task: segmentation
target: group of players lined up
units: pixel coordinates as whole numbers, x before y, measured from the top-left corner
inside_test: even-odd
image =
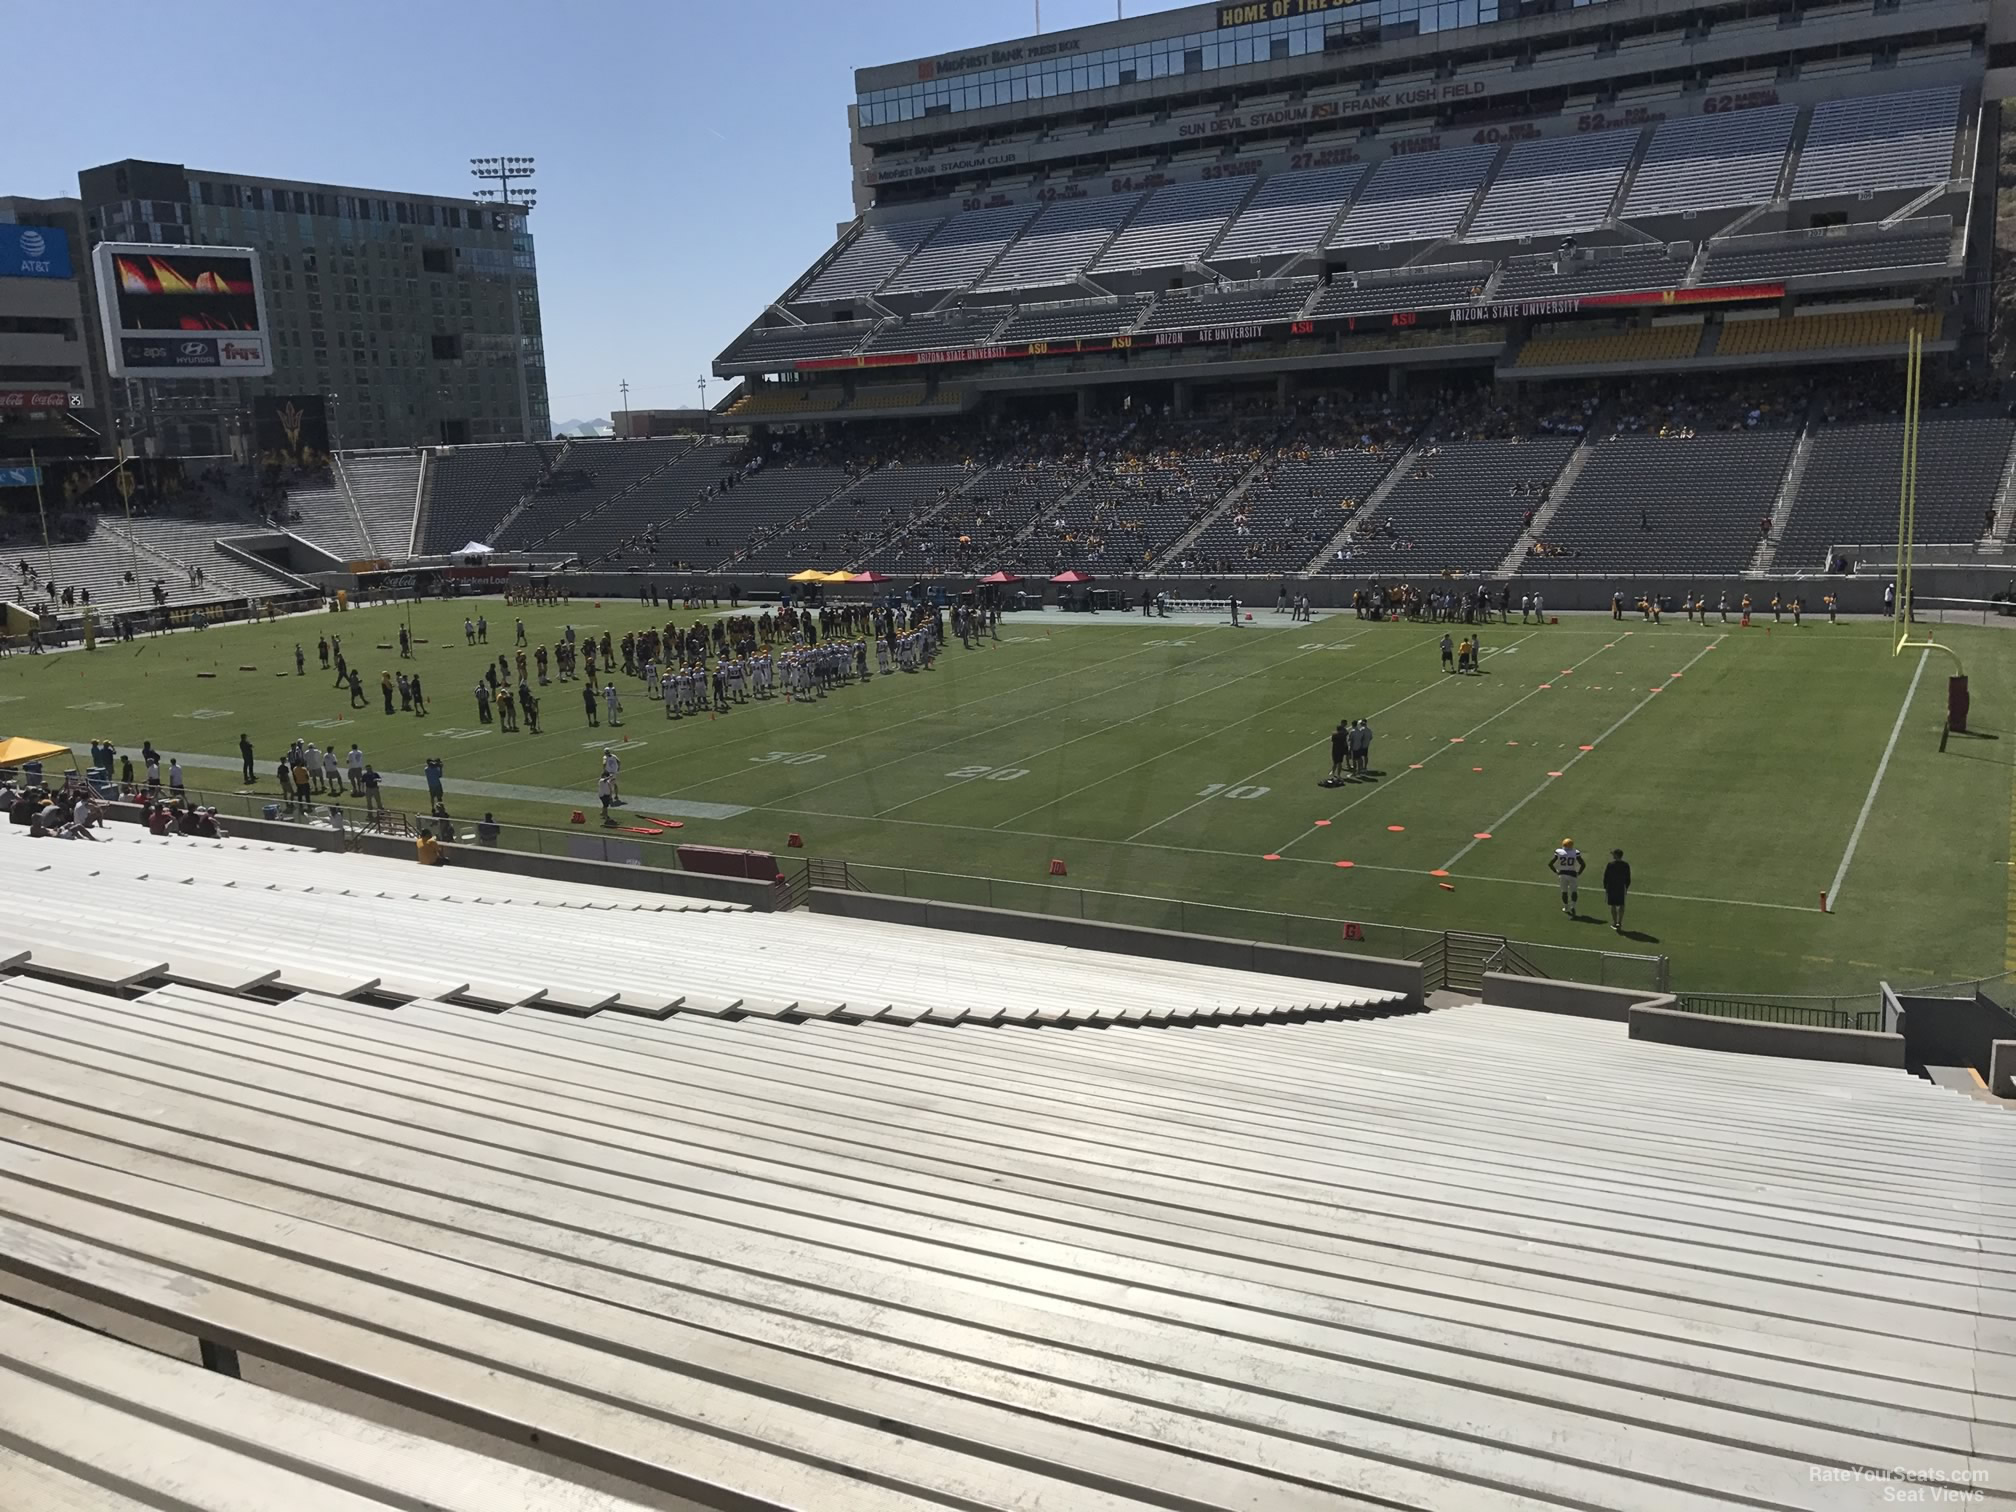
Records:
[[[1708,624],[1710,612],[1719,614],[1719,623],[1728,624],[1732,606],[1727,592],[1721,592],[1712,611],[1704,595],[1691,593],[1682,597],[1681,606],[1688,621]],[[1774,593],[1767,603],[1774,623],[1782,623],[1788,613],[1794,625],[1802,624],[1807,605],[1805,598],[1799,595],[1784,596]],[[1659,624],[1668,605],[1661,596],[1641,596],[1634,605],[1642,620]],[[1753,612],[1761,613],[1748,593],[1740,594],[1735,610],[1743,627],[1751,623]],[[1626,613],[1626,600],[1622,592],[1613,592],[1611,603],[1612,620],[1623,620]],[[1821,601],[1830,623],[1838,623],[1838,605],[1834,594],[1823,594]]]
[[[476,686],[478,718],[488,724],[493,706],[507,728],[516,728],[515,711],[528,705],[529,684],[581,680],[589,724],[598,724],[597,684],[611,724],[621,724],[621,700],[611,676],[617,671],[642,682],[646,697],[662,704],[668,717],[724,712],[735,704],[781,695],[793,701],[812,702],[838,686],[880,675],[929,670],[944,640],[943,612],[927,607],[907,608],[889,604],[782,610],[631,632],[582,637],[568,624],[552,647],[528,645],[523,619],[515,623],[515,650],[497,656]],[[988,632],[998,639],[998,618],[955,608],[954,630],[970,648]],[[489,644],[487,618],[465,618],[465,641],[472,646]],[[512,698],[514,663],[518,693]]]
[[[1512,590],[1507,586],[1494,597],[1488,588],[1461,590],[1432,590],[1408,582],[1390,586],[1376,584],[1353,590],[1352,605],[1358,619],[1475,624],[1510,620],[1513,607]],[[1545,622],[1542,595],[1530,592],[1521,595],[1519,607],[1523,622]]]

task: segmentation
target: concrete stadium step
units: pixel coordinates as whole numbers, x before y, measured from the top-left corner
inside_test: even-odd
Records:
[[[696,1453],[749,1493],[787,1461],[842,1488],[877,1454],[877,1506],[956,1495],[973,1504],[1347,1506],[1592,1507],[1705,1512],[1738,1504],[1832,1511],[1885,1505],[1877,1483],[1812,1476],[1811,1466],[1938,1464],[2009,1491],[2008,1377],[1980,1283],[1970,1208],[1949,1203],[1941,1227],[1891,1221],[1889,1169],[1960,1129],[1991,1164],[2012,1150],[1995,1115],[1895,1073],[1709,1055],[1629,1042],[1621,1027],[1485,1008],[1256,1033],[930,1035],[862,1025],[480,1013],[446,1005],[267,1004],[185,989],[125,1002],[49,982],[2,983],[0,1225],[33,1239],[57,1282],[103,1289],[252,1343],[285,1344],[332,1368],[455,1386],[464,1409],[511,1410],[561,1453],[604,1452],[668,1487]],[[1781,1145],[1840,1192],[1758,1180],[1756,1163]],[[1997,1184],[1980,1160],[1946,1173],[1957,1198]],[[576,1379],[596,1382],[596,1433],[581,1433]],[[1669,1196],[1660,1135],[1692,1152]],[[1738,1201],[1688,1197],[1718,1173]],[[1854,1162],[1817,1152],[1857,1129]],[[1646,1114],[1613,1138],[1617,1109]]]

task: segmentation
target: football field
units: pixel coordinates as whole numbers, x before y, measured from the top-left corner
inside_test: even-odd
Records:
[[[545,687],[543,733],[509,733],[479,722],[471,689],[522,614],[532,644],[695,617],[618,602],[519,610],[488,600],[489,646],[464,645],[464,603],[414,605],[415,661],[391,650],[405,607],[366,609],[0,662],[4,731],[136,753],[145,739],[184,762],[191,784],[246,812],[236,742],[245,732],[258,752],[256,794],[278,795],[272,767],[295,736],[346,749],[354,739],[386,778],[389,807],[425,810],[422,762],[438,754],[458,824],[495,812],[511,843],[564,851],[573,810],[600,836],[593,786],[605,745],[623,759],[620,837],[677,818],[660,839],[739,846],[846,861],[876,890],[1404,955],[1441,929],[1500,934],[1535,945],[1670,955],[1675,984],[1696,992],[1862,993],[1880,976],[1908,986],[1993,975],[2011,967],[2015,639],[2001,629],[1941,631],[1972,675],[1976,734],[1937,750],[1951,660],[1937,651],[1891,656],[1887,624],[1652,625],[1593,617],[1487,626],[1478,676],[1439,670],[1441,626],[1363,623],[1348,613],[1298,625],[1261,608],[1250,626],[1037,613],[1004,618],[1000,640],[968,652],[954,640],[933,671],[877,677],[804,704],[776,698],[675,721],[620,672],[623,725],[589,729],[577,682]],[[1330,729],[1362,716],[1375,730],[1369,779],[1325,789]],[[1547,861],[1566,836],[1591,858],[1579,918],[1565,917]],[[1626,935],[1612,933],[1596,876],[1614,846],[1635,869]],[[355,711],[319,665],[316,638],[334,633],[363,674],[371,707]],[[381,712],[378,672],[401,667],[424,675],[429,715]],[[1565,953],[1539,963],[1586,976]]]

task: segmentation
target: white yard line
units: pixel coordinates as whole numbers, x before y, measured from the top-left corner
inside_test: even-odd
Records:
[[[883,823],[980,835],[1006,834],[1018,837],[1068,841],[1097,846],[1122,846],[1185,855],[1251,861],[1257,858],[1252,853],[1166,843],[1108,839],[1028,830],[1002,831],[953,822],[906,819],[875,820],[872,816],[754,804],[757,811],[859,823]],[[1634,891],[1633,896],[1662,900],[1805,913],[1819,913],[1817,906],[1730,898]],[[1553,881],[1475,875],[1462,878],[1467,885],[1492,884],[1555,890]],[[1420,868],[1356,862],[1355,870],[1421,878],[1426,875]],[[864,862],[859,865],[886,870],[930,872],[936,869],[894,863]],[[1333,861],[1282,856],[1287,863],[1333,869]],[[989,877],[1005,883],[1024,885],[1019,878]]]
[[[1646,695],[1592,742],[1588,750],[1578,750],[1577,755],[1564,763],[1561,769],[1563,775],[1583,758],[1591,753],[1653,700],[1676,679],[1691,669],[1726,637],[1719,635],[1657,688]],[[1487,833],[1494,833],[1543,792],[1560,779],[1548,777],[1485,829]],[[1483,842],[1473,839],[1442,865],[1442,870],[1448,871]]]
[[[1364,802],[1382,793],[1390,790],[1395,783],[1409,775],[1411,771],[1419,768],[1412,765],[1396,773],[1391,779],[1366,789],[1350,802],[1329,816],[1331,824]],[[1495,713],[1463,733],[1458,739],[1464,741],[1499,718],[1515,709],[1544,689],[1537,685],[1526,694],[1501,708]],[[1289,842],[1276,848],[1275,853],[1284,855],[1288,849],[1315,834],[1327,826],[1311,825]],[[1589,660],[1593,660],[1618,643],[1613,641],[1593,652],[1582,662],[1556,675],[1561,676],[1571,675]],[[1455,741],[1450,741],[1425,756],[1420,768],[1425,768],[1427,763],[1450,750]]]
[[[1311,750],[1327,746],[1329,737],[1327,733],[1322,737],[1291,752],[1287,755],[1240,779],[1228,787],[1238,787],[1250,784],[1257,778],[1290,761],[1299,759]],[[1136,842],[1144,835],[1188,813],[1212,799],[1201,798],[1139,830],[1128,837],[1128,843]],[[1364,717],[1370,719],[1378,718],[1411,700],[1442,685],[1440,680],[1425,685]],[[1532,638],[1535,631],[1511,644],[1515,647]],[[1431,646],[1439,640],[1439,636],[1425,643]],[[1418,649],[1418,644],[1405,649]]]
[[[1830,908],[1837,903],[1843,885],[1897,744],[1929,655],[1929,649],[1923,651],[1901,704],[1878,766],[1848,840],[1839,866],[1828,891],[1828,901]]]
[[[1219,692],[1255,676],[1273,673],[1286,666],[1316,654],[1318,649],[1327,650],[1327,646],[1303,651],[1282,661],[1270,663],[1255,668],[1250,671],[1167,703],[1159,704],[1130,717],[1051,745],[1029,754],[1015,757],[1001,763],[1005,766],[1019,766],[1023,763],[1037,760],[1085,740],[1099,737],[1144,719],[1164,713],[1196,698]],[[957,786],[966,784],[979,779],[974,777],[963,777],[939,786],[917,796],[878,811],[875,817],[880,818],[915,803],[924,801]],[[1242,723],[1270,710],[1261,710],[1232,723]],[[1309,696],[1305,693],[1296,697]],[[1293,702],[1292,698],[1283,702]],[[1036,808],[1049,806],[1045,804]],[[1023,817],[1019,814],[1013,818]],[[1319,691],[1313,688],[1310,692]]]

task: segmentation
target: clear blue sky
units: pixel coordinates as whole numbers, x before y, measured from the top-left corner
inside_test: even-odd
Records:
[[[317,6],[174,6],[106,0],[87,8],[1,3],[9,59],[0,194],[75,195],[79,168],[131,156],[199,167],[434,194],[466,193],[468,157],[523,153],[540,161],[536,234],[554,420],[603,416],[620,403],[615,384],[627,377],[636,406],[690,404],[714,354],[829,243],[836,223],[851,216],[845,118],[854,68],[1027,35],[1033,30],[1033,0],[634,0],[592,5],[355,0]],[[1115,0],[1042,0],[1045,31],[1113,18]],[[1167,0],[1124,0],[1128,16],[1171,8]]]

